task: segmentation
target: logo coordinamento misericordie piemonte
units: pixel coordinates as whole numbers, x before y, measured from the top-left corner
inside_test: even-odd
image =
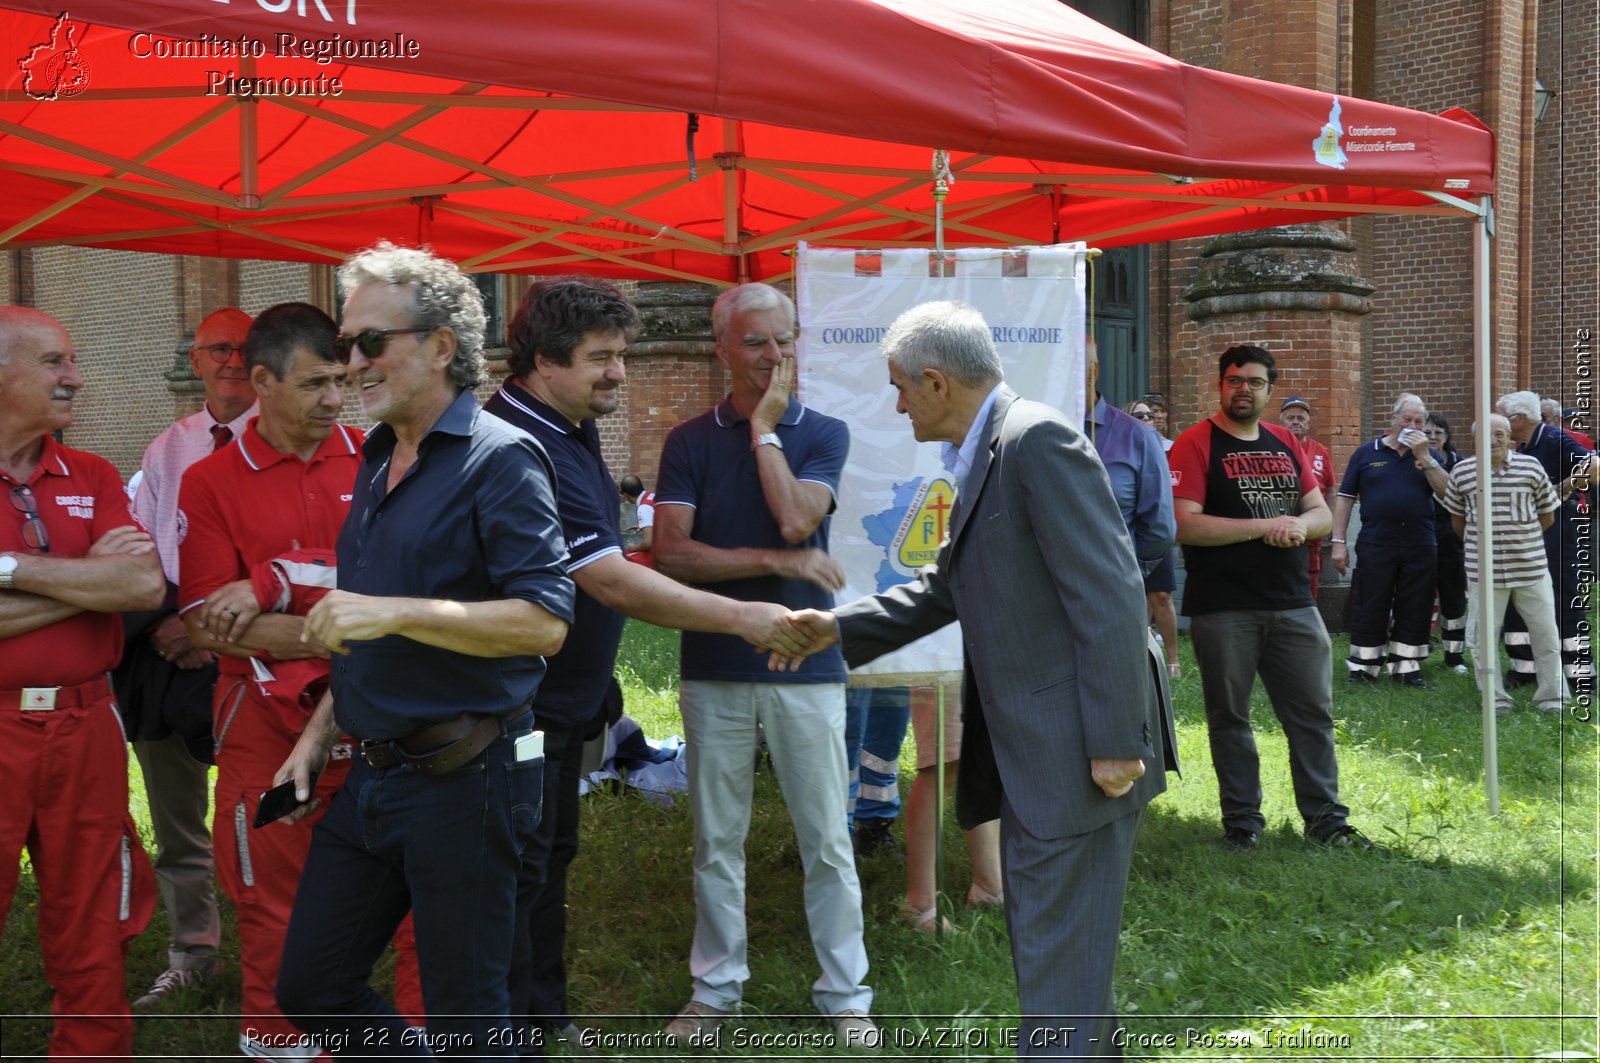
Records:
[[[31,47],[25,55],[16,61],[23,75],[22,88],[30,98],[43,101],[63,99],[78,95],[88,87],[90,76],[90,65],[76,46],[83,28],[71,20],[67,11],[62,11],[53,25],[48,39]]]
[[[1348,160],[1347,156],[1340,143],[1345,131],[1341,122],[1341,104],[1335,96],[1327,122],[1322,127],[1318,137],[1313,141],[1314,157],[1318,163],[1332,168],[1343,169]]]

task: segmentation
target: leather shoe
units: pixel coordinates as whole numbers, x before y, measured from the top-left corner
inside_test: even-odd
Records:
[[[1416,672],[1398,673],[1391,676],[1391,681],[1395,684],[1425,690],[1434,690],[1433,685],[1422,678],[1420,674]]]
[[[1259,839],[1258,832],[1239,827],[1231,827],[1226,829],[1223,839],[1223,845],[1230,850],[1241,852],[1252,850],[1257,846]]]
[[[1354,685],[1373,683],[1378,682],[1378,677],[1363,671],[1349,671],[1348,676],[1349,682]]]
[[[828,1016],[828,1020],[834,1032],[837,1046],[849,1051],[871,1053],[877,1052],[883,1044],[883,1033],[872,1021],[865,1011],[850,1009]]]
[[[691,999],[672,1021],[668,1023],[663,1032],[666,1040],[677,1047],[707,1048],[716,1046],[715,1033],[730,1016],[732,1011],[717,1008],[709,1004]]]

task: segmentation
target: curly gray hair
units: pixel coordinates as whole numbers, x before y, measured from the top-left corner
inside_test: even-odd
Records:
[[[450,328],[457,339],[456,353],[447,371],[451,381],[461,388],[475,388],[484,378],[484,359],[482,351],[487,329],[487,318],[481,293],[472,279],[451,261],[424,249],[398,247],[387,240],[382,240],[350,257],[336,272],[342,299],[361,284],[372,283],[408,286],[412,298],[412,325],[424,328]]]

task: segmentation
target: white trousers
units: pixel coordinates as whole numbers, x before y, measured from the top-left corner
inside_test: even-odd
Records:
[[[1565,683],[1561,655],[1561,637],[1556,623],[1552,581],[1547,573],[1541,573],[1537,582],[1521,586],[1493,588],[1493,610],[1492,623],[1494,652],[1498,653],[1500,631],[1508,602],[1513,603],[1526,623],[1533,653],[1537,684],[1533,700],[1539,708],[1561,711],[1565,692]],[[1477,582],[1468,582],[1467,643],[1469,651],[1475,654],[1478,646],[1479,588]],[[1508,706],[1511,702],[1498,668],[1495,673],[1495,698],[1498,706]]]
[[[745,910],[745,842],[750,824],[758,723],[763,731],[796,834],[804,869],[804,896],[809,930],[821,972],[812,989],[818,1011],[829,1015],[849,1009],[870,1010],[873,991],[862,983],[869,967],[864,945],[861,893],[846,821],[848,781],[843,737],[845,706],[844,685],[829,683],[754,683],[683,681],[679,690],[687,743],[688,784],[694,818],[694,880],[696,923],[690,964],[695,1000],[726,1010],[738,1004],[749,975]]]

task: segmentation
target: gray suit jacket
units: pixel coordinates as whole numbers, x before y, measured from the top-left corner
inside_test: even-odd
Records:
[[[888,591],[837,609],[846,661],[854,667],[960,618],[963,626],[967,676],[958,814],[967,828],[998,815],[1002,789],[1023,826],[1036,837],[1053,838],[1085,833],[1139,809],[1165,788],[1164,730],[1147,653],[1146,600],[1134,553],[1105,472],[1088,439],[1056,409],[1020,398],[1003,385],[986,426],[983,442],[956,504],[951,530],[934,570]],[[1147,773],[1122,798],[1108,799],[1092,781],[1090,758],[1143,758]]]

